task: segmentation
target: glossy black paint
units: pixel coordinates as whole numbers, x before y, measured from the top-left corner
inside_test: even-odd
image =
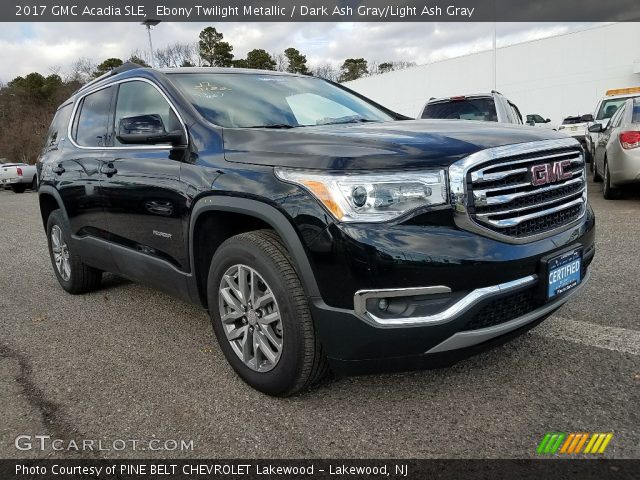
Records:
[[[382,356],[395,355],[390,340],[412,337],[424,352],[440,338],[453,333],[457,325],[444,326],[437,335],[397,330],[391,338],[346,312],[353,309],[353,294],[360,289],[442,285],[465,291],[538,273],[541,257],[575,243],[590,249],[594,240],[594,221],[591,209],[576,227],[543,240],[521,245],[506,244],[456,228],[450,206],[429,212],[415,212],[399,221],[381,224],[338,224],[304,189],[277,179],[273,166],[339,170],[403,170],[448,165],[465,156],[489,147],[565,137],[549,130],[475,122],[399,120],[380,124],[331,125],[283,130],[249,129],[224,129],[206,122],[174,87],[168,75],[147,68],[125,72],[91,87],[88,91],[115,82],[140,78],[154,83],[171,101],[185,125],[188,143],[185,147],[112,146],[115,133],[113,114],[105,136],[108,148],[96,150],[81,149],[67,138],[60,138],[57,147],[45,150],[39,164],[43,218],[54,201],[68,216],[75,242],[88,264],[149,284],[194,303],[204,305],[203,284],[202,245],[194,243],[199,236],[199,216],[218,211],[241,214],[273,227],[285,240],[313,307],[315,324],[333,360],[371,357],[377,349]],[[217,225],[201,241],[217,246],[228,225]],[[81,92],[70,101],[77,102],[85,93]]]

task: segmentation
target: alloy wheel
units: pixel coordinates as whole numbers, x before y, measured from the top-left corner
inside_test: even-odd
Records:
[[[227,338],[235,353],[247,367],[258,372],[266,372],[272,370],[277,364],[281,356],[283,344],[283,326],[279,307],[271,289],[262,276],[254,269],[245,265],[238,264],[230,267],[223,276],[218,291],[220,317]]]
[[[54,225],[51,229],[51,241],[52,251],[56,268],[58,272],[64,281],[69,281],[71,274],[71,269],[69,251],[63,235],[62,231],[58,225]]]

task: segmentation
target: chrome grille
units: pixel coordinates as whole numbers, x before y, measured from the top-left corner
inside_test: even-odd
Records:
[[[472,231],[510,243],[524,243],[543,238],[568,227],[584,216],[586,209],[586,173],[582,149],[575,139],[568,138],[507,145],[491,148],[474,153],[449,166],[450,191],[456,224],[463,229]],[[536,179],[545,181],[533,182],[532,166],[538,166]]]
[[[521,238],[546,233],[564,226],[580,218],[584,212],[585,204],[586,175],[582,151],[578,149],[564,149],[557,151],[530,154],[518,157],[498,159],[483,163],[469,170],[467,179],[468,185],[468,211],[472,221],[501,235],[517,238]],[[538,186],[532,184],[531,167],[565,160],[564,172],[568,178]]]

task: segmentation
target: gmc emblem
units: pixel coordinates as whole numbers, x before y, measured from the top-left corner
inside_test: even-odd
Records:
[[[570,160],[557,161],[557,162],[535,165],[530,168],[532,178],[531,182],[533,186],[538,186],[568,179],[572,177],[572,173],[564,170],[571,164]]]

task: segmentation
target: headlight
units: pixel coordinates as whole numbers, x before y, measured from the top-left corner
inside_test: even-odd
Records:
[[[344,222],[380,222],[395,219],[415,209],[440,205],[447,203],[446,175],[444,170],[433,170],[417,171],[412,173],[400,172],[368,174],[333,174],[315,171],[293,170],[277,168],[275,172],[279,178],[302,186],[317,198],[332,214],[338,220]]]

